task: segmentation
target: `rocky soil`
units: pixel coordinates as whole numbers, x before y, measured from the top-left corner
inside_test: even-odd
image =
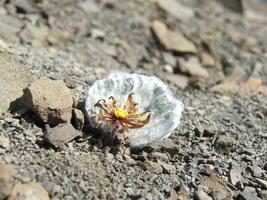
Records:
[[[247,200],[267,199],[267,26],[267,4],[259,0],[210,1],[206,0],[80,0],[9,0],[0,2],[0,112],[0,199],[18,200],[79,199],[171,199],[226,200],[230,199]],[[111,71],[127,71],[157,76],[167,83],[178,98],[184,102],[185,106],[181,123],[171,137],[142,149],[130,149],[128,145],[101,146],[96,132],[90,129],[84,111],[83,103],[88,89],[94,81],[106,77]]]

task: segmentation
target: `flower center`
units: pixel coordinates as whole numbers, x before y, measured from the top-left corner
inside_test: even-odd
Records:
[[[115,108],[114,111],[115,116],[118,118],[124,119],[128,118],[129,115],[127,111],[123,109],[119,108]]]

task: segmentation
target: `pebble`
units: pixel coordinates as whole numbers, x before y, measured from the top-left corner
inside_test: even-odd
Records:
[[[255,180],[263,189],[267,189],[267,181],[259,178],[255,178]]]
[[[145,169],[149,171],[154,173],[159,174],[163,172],[163,169],[159,163],[154,162],[147,160],[144,162],[144,165]]]
[[[202,188],[206,188],[211,191],[213,191],[213,198],[216,199],[220,200],[227,199],[228,200],[232,199],[232,192],[226,185],[226,184],[215,175],[212,174],[212,175],[203,180],[198,187],[198,189],[202,187]]]
[[[179,20],[183,21],[187,21],[193,18],[194,16],[194,11],[188,7],[185,6],[181,4],[174,0],[156,0],[157,3],[159,7],[165,11],[172,16]]]
[[[179,58],[177,64],[178,69],[183,73],[188,74],[194,77],[199,78],[197,77],[204,78],[208,78],[209,76],[209,75],[208,71],[204,68],[196,57],[190,57],[189,59]]]
[[[84,116],[81,110],[77,109],[73,109],[72,114],[72,123],[74,127],[78,130],[82,130],[84,123]]]
[[[194,195],[197,200],[213,200],[213,198],[203,191],[203,190],[200,186],[197,191],[195,191]]]
[[[185,89],[188,85],[189,84],[189,80],[187,76],[176,74],[165,74],[164,76],[164,80],[165,80],[170,83],[176,85],[174,86],[178,87],[182,89]]]
[[[69,123],[64,123],[66,124],[61,124],[53,128],[49,128],[48,127],[47,132],[44,137],[44,138],[47,142],[56,147],[63,144],[67,143],[78,137],[82,135],[82,133],[78,131]]]
[[[238,195],[237,199],[240,200],[262,200],[259,198],[254,194],[250,192],[242,192]]]
[[[215,66],[216,63],[215,62],[214,58],[209,54],[205,52],[202,52],[200,57],[202,64],[207,67],[211,67]]]
[[[1,149],[5,149],[4,150],[5,151],[9,151],[10,149],[10,143],[9,138],[8,138],[4,136],[0,136],[0,149],[0,154],[3,150],[1,150]]]
[[[195,53],[198,51],[197,50],[194,44],[186,38],[185,38],[181,32],[177,31],[173,31],[169,30],[165,24],[163,22],[159,21],[153,21],[152,25],[152,29],[155,34],[162,45],[168,50],[174,51],[180,53]]]
[[[230,136],[226,135],[219,135],[216,139],[215,144],[215,148],[220,151],[227,152],[229,152],[230,151],[233,144],[233,140]]]

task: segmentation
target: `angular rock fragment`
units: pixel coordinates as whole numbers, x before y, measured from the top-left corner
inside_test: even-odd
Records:
[[[49,125],[54,126],[60,123],[69,122],[71,119],[72,113],[72,109],[73,101],[72,96],[68,88],[67,88],[62,80],[51,80],[45,77],[41,77],[40,79],[31,84],[28,88],[24,90],[24,94],[21,100],[24,105],[30,110],[34,112],[41,118],[44,123],[48,123]]]
[[[0,136],[0,153],[4,152],[5,151],[9,151],[10,149],[10,143],[9,138],[2,136]]]
[[[185,75],[171,74],[165,74],[164,79],[168,82],[175,85],[176,86],[180,88],[184,89],[188,86],[189,82],[189,81],[188,77],[184,76]]]
[[[242,192],[238,195],[237,199],[240,200],[260,200],[262,199],[256,196],[256,195],[251,192]]]
[[[232,191],[228,188],[224,182],[223,182],[218,178],[214,175],[212,175],[208,177],[203,181],[202,181],[198,188],[198,190],[201,190],[203,188],[208,191],[209,194],[213,194],[213,199],[222,200],[231,200],[232,198]]]
[[[178,67],[180,71],[184,73],[189,74],[194,77],[208,78],[209,76],[209,75],[208,71],[204,68],[203,67],[199,61],[196,57],[191,57],[187,60],[186,60],[183,58],[179,58],[178,61]]]
[[[0,199],[5,199],[10,193],[12,189],[13,185],[13,180],[10,169],[5,165],[0,165]]]
[[[32,44],[34,46],[38,46],[36,47],[43,46],[47,36],[48,36],[48,27],[47,27],[43,25],[39,27],[28,24],[22,31],[20,34],[20,36],[23,41],[23,42]]]
[[[13,106],[13,102],[14,102],[19,98],[21,97],[23,93],[23,89],[27,87],[34,79],[30,69],[26,68],[17,62],[15,60],[12,54],[4,53],[0,53],[0,86],[1,84],[0,91],[0,112],[5,112],[9,110],[12,110]]]
[[[84,116],[82,112],[83,111],[81,111],[77,109],[73,109],[73,110],[72,114],[73,112],[72,123],[73,125],[76,129],[81,130],[83,128],[84,122]]]
[[[160,164],[158,163],[147,160],[144,162],[145,169],[154,173],[158,174],[162,173],[163,170]]]
[[[161,22],[156,20],[157,21],[153,21],[152,28],[153,31],[162,45],[168,50],[171,50],[180,53],[195,53],[198,51],[197,50],[194,44],[186,38],[183,35],[183,34],[177,31],[173,31],[169,30],[165,24]]]
[[[197,188],[199,189],[194,193],[195,198],[198,200],[213,200],[213,198],[203,191],[202,187]]]
[[[215,60],[212,56],[212,55],[209,54],[204,52],[204,53],[201,54],[201,61],[204,66],[211,67],[215,66]]]
[[[267,181],[259,178],[254,179],[256,180],[256,181],[262,188],[267,189]]]
[[[177,19],[183,21],[185,21],[193,18],[194,16],[194,11],[188,7],[184,6],[177,2],[179,1],[171,0],[156,0],[157,3],[160,8]]]
[[[230,170],[230,174],[229,175],[230,181],[232,185],[236,186],[237,183],[242,181],[243,178],[241,174],[241,169],[239,168],[234,168]]]
[[[12,191],[12,192],[8,200],[50,200],[48,192],[46,191],[40,183],[30,182],[32,183],[24,184],[16,184]]]
[[[263,85],[262,80],[259,78],[251,78],[246,81],[235,80],[227,82],[224,82],[214,86],[215,87],[210,88],[211,93],[212,92],[231,93],[247,94],[252,93],[261,93],[267,95],[267,89],[266,85]]]
[[[233,141],[232,137],[231,137],[228,135],[220,135],[216,138],[215,145],[215,149],[219,151],[220,152],[224,152],[226,153],[230,151],[232,146],[233,146]]]
[[[58,146],[69,142],[77,137],[81,136],[82,134],[82,133],[78,131],[69,123],[64,123],[66,124],[61,124],[53,128],[48,128],[46,135],[44,137],[45,140],[49,143],[56,147]]]

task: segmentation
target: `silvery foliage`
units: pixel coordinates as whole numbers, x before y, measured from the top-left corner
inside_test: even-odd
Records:
[[[168,88],[166,84],[156,77],[136,74],[132,74],[120,72],[109,74],[109,77],[105,79],[96,81],[89,89],[85,107],[89,117],[89,121],[92,127],[96,127],[97,118],[92,116],[93,113],[99,113],[100,108],[94,106],[97,101],[101,99],[106,99],[111,96],[115,97],[118,102],[126,102],[127,98],[130,93],[134,93],[134,100],[138,105],[138,112],[142,112],[148,110],[151,112],[150,122],[142,128],[135,129],[131,129],[129,133],[129,139],[131,147],[141,147],[146,145],[163,139],[169,136],[172,132],[179,124],[184,106],[182,102],[174,97],[172,93]],[[103,124],[100,129],[106,133],[111,132],[111,125],[107,124]]]

